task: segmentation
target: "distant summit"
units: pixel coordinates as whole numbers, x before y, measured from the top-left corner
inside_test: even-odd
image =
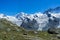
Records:
[[[46,13],[50,12],[53,13],[60,13],[60,6],[55,8],[50,8],[43,13]]]

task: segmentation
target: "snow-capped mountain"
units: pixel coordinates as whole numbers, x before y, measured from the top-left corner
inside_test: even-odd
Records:
[[[22,13],[24,16],[23,17],[18,14],[16,17],[18,20],[22,20],[22,24],[19,26],[21,26],[27,29],[32,30],[42,30],[43,26],[44,28],[46,24],[47,26],[48,20],[49,19],[46,14],[43,14],[39,12],[40,13],[30,14],[26,14]],[[18,17],[18,15],[19,15],[19,16]]]
[[[55,7],[57,8],[50,8],[43,13],[46,13],[50,12],[53,13],[60,13],[60,7]]]
[[[13,23],[18,25],[19,26],[29,30],[48,30],[50,28],[55,28],[53,27],[58,28],[60,28],[60,7],[58,7],[54,9],[49,9],[47,10],[43,13],[39,12],[32,14],[28,14],[23,12],[19,13],[18,14],[14,16],[10,16],[2,14],[0,14],[0,18],[4,18],[7,19],[7,20],[12,22]]]
[[[6,16],[7,15],[1,14],[0,13],[0,18],[5,18]]]

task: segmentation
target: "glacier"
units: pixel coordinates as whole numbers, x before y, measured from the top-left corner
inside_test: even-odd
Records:
[[[43,13],[39,12],[32,14],[30,14],[22,12],[19,13],[14,16],[10,16],[2,14],[0,14],[0,19],[3,18],[4,18],[9,21],[10,21],[15,24],[19,26],[20,27],[22,27],[28,30],[43,31],[48,30],[50,28],[60,28],[60,8],[58,7],[59,8],[51,9],[48,10]]]

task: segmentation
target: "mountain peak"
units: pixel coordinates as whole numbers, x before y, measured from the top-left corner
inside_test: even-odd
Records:
[[[6,17],[6,15],[2,14],[0,14],[0,18]]]
[[[55,13],[60,13],[60,6],[55,8],[50,8],[43,13],[50,13],[48,12]]]

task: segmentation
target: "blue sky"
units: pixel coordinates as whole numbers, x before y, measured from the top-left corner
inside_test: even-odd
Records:
[[[0,0],[0,13],[3,13],[7,15],[14,15],[20,12],[32,13],[39,12],[43,12],[49,8],[54,8],[58,6],[60,6],[60,0]]]

